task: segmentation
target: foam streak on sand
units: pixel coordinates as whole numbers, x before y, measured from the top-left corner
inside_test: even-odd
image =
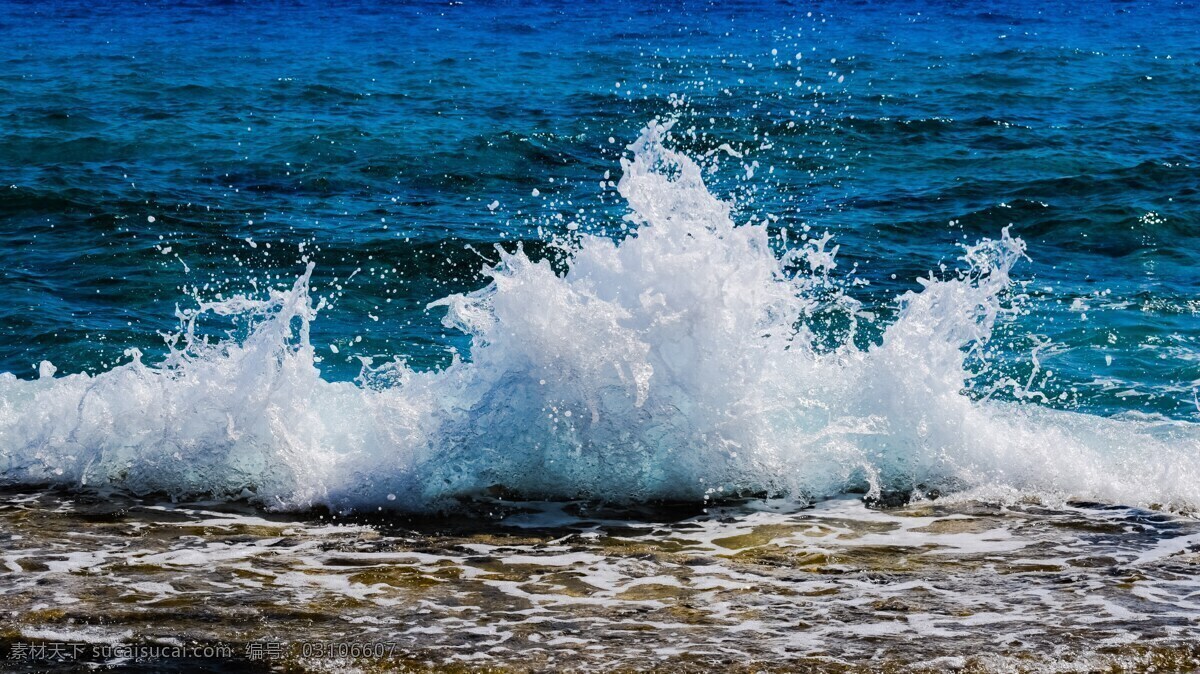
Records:
[[[472,336],[471,358],[435,372],[414,372],[398,362],[365,373],[357,384],[322,380],[307,333],[316,312],[305,273],[288,292],[209,303],[183,317],[185,329],[170,356],[160,365],[134,361],[98,375],[55,376],[48,365],[36,382],[0,375],[0,474],[5,482],[82,484],[185,496],[251,497],[274,508],[390,506],[423,510],[498,485],[538,498],[593,498],[610,500],[703,499],[762,492],[814,499],[850,490],[883,491],[978,490],[1193,508],[1200,503],[1200,434],[1192,423],[1110,419],[1028,405],[977,401],[964,394],[969,350],[985,342],[1005,308],[1011,265],[1023,255],[1024,243],[1007,235],[966,249],[962,274],[923,281],[923,291],[899,297],[900,314],[875,347],[819,348],[804,319],[821,304],[835,260],[824,239],[781,256],[772,249],[765,226],[733,224],[728,205],[709,193],[693,160],[664,146],[670,124],[651,124],[633,146],[618,188],[630,205],[631,232],[620,241],[582,235],[564,275],[520,252],[504,253],[485,289],[440,300],[447,322]],[[204,313],[232,316],[251,325],[246,338],[210,343],[197,339],[189,326]],[[853,325],[854,303],[840,294],[834,304]]]

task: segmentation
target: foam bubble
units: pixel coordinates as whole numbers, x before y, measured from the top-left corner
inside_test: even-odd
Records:
[[[308,294],[309,269],[290,291],[205,303],[181,316],[184,328],[166,361],[154,365],[134,360],[101,374],[57,376],[47,362],[34,382],[0,374],[0,473],[4,482],[78,484],[184,496],[250,497],[270,507],[433,508],[497,485],[537,498],[593,498],[620,501],[667,499],[701,500],[761,492],[813,499],[845,492],[988,490],[995,494],[1036,494],[1191,508],[1200,503],[1200,434],[1192,423],[1109,419],[1029,405],[974,400],[964,393],[968,353],[985,342],[1004,310],[1011,266],[1024,254],[1023,242],[1007,234],[966,249],[961,275],[922,281],[923,290],[897,298],[901,311],[878,345],[860,349],[848,337],[833,349],[804,326],[807,316],[831,306],[852,325],[859,307],[845,295],[828,292],[837,251],[821,238],[782,256],[772,249],[765,226],[733,224],[729,206],[707,191],[696,162],[664,146],[670,124],[651,124],[631,147],[618,188],[637,227],[620,242],[581,234],[564,275],[518,251],[502,254],[485,289],[433,303],[448,323],[472,336],[471,358],[435,372],[414,372],[398,362],[365,373],[358,384],[322,380],[307,329],[319,310]],[[206,313],[234,317],[251,325],[245,339],[206,343],[191,328]]]

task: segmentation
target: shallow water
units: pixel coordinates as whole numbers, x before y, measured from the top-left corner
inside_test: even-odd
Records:
[[[9,622],[2,635],[6,643],[228,644],[235,654],[222,659],[156,658],[140,662],[143,667],[283,665],[314,671],[405,666],[420,669],[473,665],[504,670],[745,668],[756,670],[805,667],[916,671],[1185,671],[1200,664],[1196,643],[1200,523],[1137,509],[1078,503],[1055,509],[1036,506],[997,507],[974,501],[919,503],[900,509],[871,510],[854,498],[829,500],[807,509],[781,501],[754,501],[703,510],[689,506],[616,509],[580,503],[479,502],[471,517],[406,520],[394,516],[339,519],[329,515],[273,516],[220,504],[186,504],[38,491],[6,493],[0,511],[0,590]],[[254,642],[283,644],[270,661],[247,659]],[[379,649],[357,657],[345,650],[353,644]],[[138,661],[89,659],[136,668]]]

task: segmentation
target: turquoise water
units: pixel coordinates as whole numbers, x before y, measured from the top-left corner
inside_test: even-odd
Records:
[[[1200,366],[1200,229],[1200,116],[1200,47],[1192,2],[1112,2],[1081,8],[1071,3],[630,3],[613,7],[574,3],[206,3],[5,2],[0,3],[0,224],[0,371],[35,380],[44,360],[62,374],[100,374],[131,363],[136,348],[153,364],[169,355],[164,338],[181,330],[176,308],[291,287],[312,261],[311,295],[326,302],[311,326],[313,365],[324,382],[365,381],[361,364],[401,358],[414,376],[476,358],[471,337],[428,303],[489,284],[483,268],[520,243],[532,259],[553,258],[561,274],[581,233],[620,241],[650,217],[622,223],[631,207],[616,189],[628,147],[653,120],[675,119],[667,146],[700,162],[709,193],[731,204],[734,223],[763,227],[777,255],[829,232],[837,267],[815,270],[797,261],[789,270],[831,278],[817,307],[796,318],[814,332],[814,353],[875,349],[922,278],[953,278],[965,246],[1009,232],[1027,247],[997,301],[1003,310],[984,340],[961,340],[969,362],[960,383],[967,398],[1117,417],[1196,421]],[[9,382],[8,471],[30,470],[29,452],[66,450],[49,427],[33,431],[19,383]],[[245,340],[253,328],[207,314],[195,329],[216,339]],[[498,420],[521,426],[517,416],[471,416],[472,433]],[[524,360],[496,366],[538,380]],[[834,310],[846,296],[857,302],[855,320]],[[664,275],[628,292],[637,295],[671,283]],[[681,410],[702,396],[681,383]],[[744,301],[735,294],[705,296],[703,304]],[[517,410],[540,410],[556,402],[522,400]],[[176,409],[167,426],[203,416]],[[433,443],[454,446],[460,431]],[[1169,490],[1153,498],[1191,498]]]

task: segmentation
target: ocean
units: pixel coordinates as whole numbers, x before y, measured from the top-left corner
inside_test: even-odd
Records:
[[[0,476],[0,647],[24,668],[216,669],[709,669],[937,671],[1191,671],[1199,661],[1200,472],[1200,13],[1195,2],[628,2],[0,2]],[[98,652],[166,645],[234,649],[228,655]],[[67,659],[29,654],[56,642],[90,649]]]

